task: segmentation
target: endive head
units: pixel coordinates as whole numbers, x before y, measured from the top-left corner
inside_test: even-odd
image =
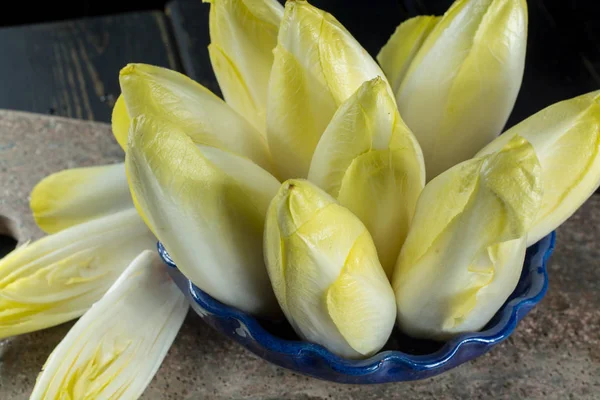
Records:
[[[136,205],[158,238],[165,246],[181,271],[198,287],[224,303],[254,314],[273,314],[279,310],[269,282],[262,252],[262,238],[267,207],[279,187],[277,180],[250,160],[217,148],[195,144],[184,129],[165,120],[148,116],[140,116],[133,119],[126,157],[126,165],[131,189]]]
[[[544,184],[544,192],[540,210],[532,227],[528,234],[528,245],[533,244],[554,230],[574,213],[600,186],[600,91],[595,91],[551,105],[510,129],[479,152],[479,157],[499,150],[517,135],[525,138],[534,146],[541,165],[542,180]]]
[[[399,327],[411,336],[445,339],[457,333],[479,330],[485,325],[515,288],[523,263],[526,235],[535,220],[542,198],[541,168],[532,145],[521,137],[516,136],[500,150],[483,157],[475,158],[456,165],[427,184],[418,200],[416,212],[406,241],[402,249],[394,272],[393,283],[398,309]]]
[[[379,57],[384,69],[397,89],[396,96],[400,113],[419,141],[424,153],[429,181],[448,168],[470,158],[500,133],[513,107],[522,81],[527,37],[527,6],[525,0],[457,0],[440,19],[420,17],[398,28],[398,34],[403,33],[408,42],[393,37],[383,49]]]
[[[304,339],[322,345],[334,353],[347,358],[362,358],[373,354],[382,348],[389,336],[393,327],[396,314],[393,291],[379,262],[374,244],[368,231],[358,218],[322,190],[305,180],[289,180],[284,182],[269,207],[265,231],[265,258],[272,285],[280,305],[294,329]]]
[[[255,128],[261,132],[265,132],[265,122],[268,80],[273,62],[273,50],[276,45],[279,26],[283,13],[283,7],[275,0],[203,0],[210,3],[210,12],[209,23],[211,43],[208,47],[211,63],[226,102],[235,110],[253,124]]]
[[[113,111],[113,132],[121,145],[125,150],[131,120],[144,114],[169,121],[180,126],[195,143],[225,149],[248,158],[267,169],[272,167],[265,137],[244,118],[206,88],[184,75],[165,68],[143,64],[129,64],[121,70],[119,78],[122,94],[118,100]]]
[[[382,264],[389,278],[407,233],[417,200],[425,182],[425,168],[421,150],[413,134],[404,123],[398,112],[387,82],[378,77],[362,84],[337,110],[319,142],[311,162],[308,179],[326,191],[361,219],[373,237]]]
[[[274,61],[269,82],[267,104],[267,137],[280,179],[306,178],[313,153],[322,134],[338,106],[354,93],[362,83],[378,76],[384,76],[378,65],[343,26],[331,15],[303,1],[287,1],[279,31],[277,45],[274,51]]]
[[[103,297],[97,302],[77,322],[50,355],[37,379],[31,399],[118,399],[138,399],[157,371],[180,328],[188,310],[187,300],[168,275],[167,268],[154,251],[146,250],[137,256]]]
[[[100,299],[133,259],[142,251],[155,248],[156,240],[148,230],[134,208],[129,209],[73,226],[29,244],[21,246],[0,260],[0,338],[29,332],[57,325],[81,316],[90,306]]]

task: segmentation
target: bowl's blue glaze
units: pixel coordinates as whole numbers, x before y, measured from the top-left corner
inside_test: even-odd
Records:
[[[368,359],[360,360],[349,360],[338,357],[319,345],[301,341],[294,337],[285,321],[259,321],[255,317],[223,304],[206,294],[189,281],[175,268],[171,269],[171,275],[189,299],[194,310],[211,326],[267,361],[299,373],[326,380],[345,383],[364,384],[406,381],[426,378],[439,374],[485,353],[512,333],[518,323],[545,295],[548,285],[546,263],[554,248],[555,231],[528,249],[523,269],[518,285],[507,301],[482,331],[459,335],[444,344],[407,338],[396,332],[384,350]],[[160,242],[157,249],[164,261],[172,267],[176,267]],[[400,348],[406,352],[394,350]]]

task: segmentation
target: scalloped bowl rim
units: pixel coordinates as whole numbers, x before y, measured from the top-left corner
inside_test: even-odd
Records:
[[[233,307],[224,304],[208,295],[186,278],[186,292],[204,311],[222,318],[233,318],[244,324],[252,338],[267,350],[294,357],[312,354],[317,356],[333,370],[344,375],[356,376],[365,375],[375,371],[385,361],[391,361],[416,372],[440,369],[451,360],[464,345],[475,342],[490,345],[498,344],[505,339],[513,332],[521,318],[544,297],[548,288],[548,276],[546,264],[554,249],[557,232],[554,231],[530,247],[544,245],[544,252],[537,251],[532,257],[542,257],[538,271],[538,279],[533,280],[530,288],[520,296],[507,300],[498,311],[501,315],[496,324],[482,331],[461,334],[451,339],[435,352],[422,355],[414,355],[395,350],[385,350],[365,359],[357,360],[343,358],[332,353],[321,345],[303,341],[283,339],[274,335],[263,328],[256,318]],[[159,254],[166,264],[176,269],[176,265],[160,242],[157,244]],[[301,369],[296,371],[302,373]]]

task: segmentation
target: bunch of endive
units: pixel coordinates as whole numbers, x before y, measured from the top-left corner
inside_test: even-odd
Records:
[[[559,226],[595,191],[600,182],[600,91],[553,104],[499,136],[515,101],[522,80],[528,16],[524,0],[457,0],[442,17],[420,16],[402,23],[374,60],[333,16],[302,1],[288,1],[283,9],[275,0],[212,0],[210,8],[210,58],[226,102],[196,82],[174,71],[144,64],[129,64],[119,73],[122,92],[113,111],[113,132],[126,153],[124,164],[69,170],[47,177],[32,191],[31,204],[36,221],[50,236],[16,250],[0,262],[0,337],[5,337],[55,325],[85,314],[50,357],[38,380],[33,398],[133,398],[141,392],[156,370],[182,322],[188,304],[169,279],[164,268],[150,253],[157,239],[163,243],[180,270],[203,291],[226,304],[263,317],[285,316],[301,338],[320,344],[343,357],[362,359],[382,349],[395,325],[410,336],[442,340],[462,332],[482,329],[515,288],[527,248]]]

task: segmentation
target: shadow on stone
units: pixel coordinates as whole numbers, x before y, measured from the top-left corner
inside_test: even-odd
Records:
[[[4,257],[9,253],[16,248],[18,242],[15,236],[15,225],[13,221],[7,217],[0,215],[0,258]]]

